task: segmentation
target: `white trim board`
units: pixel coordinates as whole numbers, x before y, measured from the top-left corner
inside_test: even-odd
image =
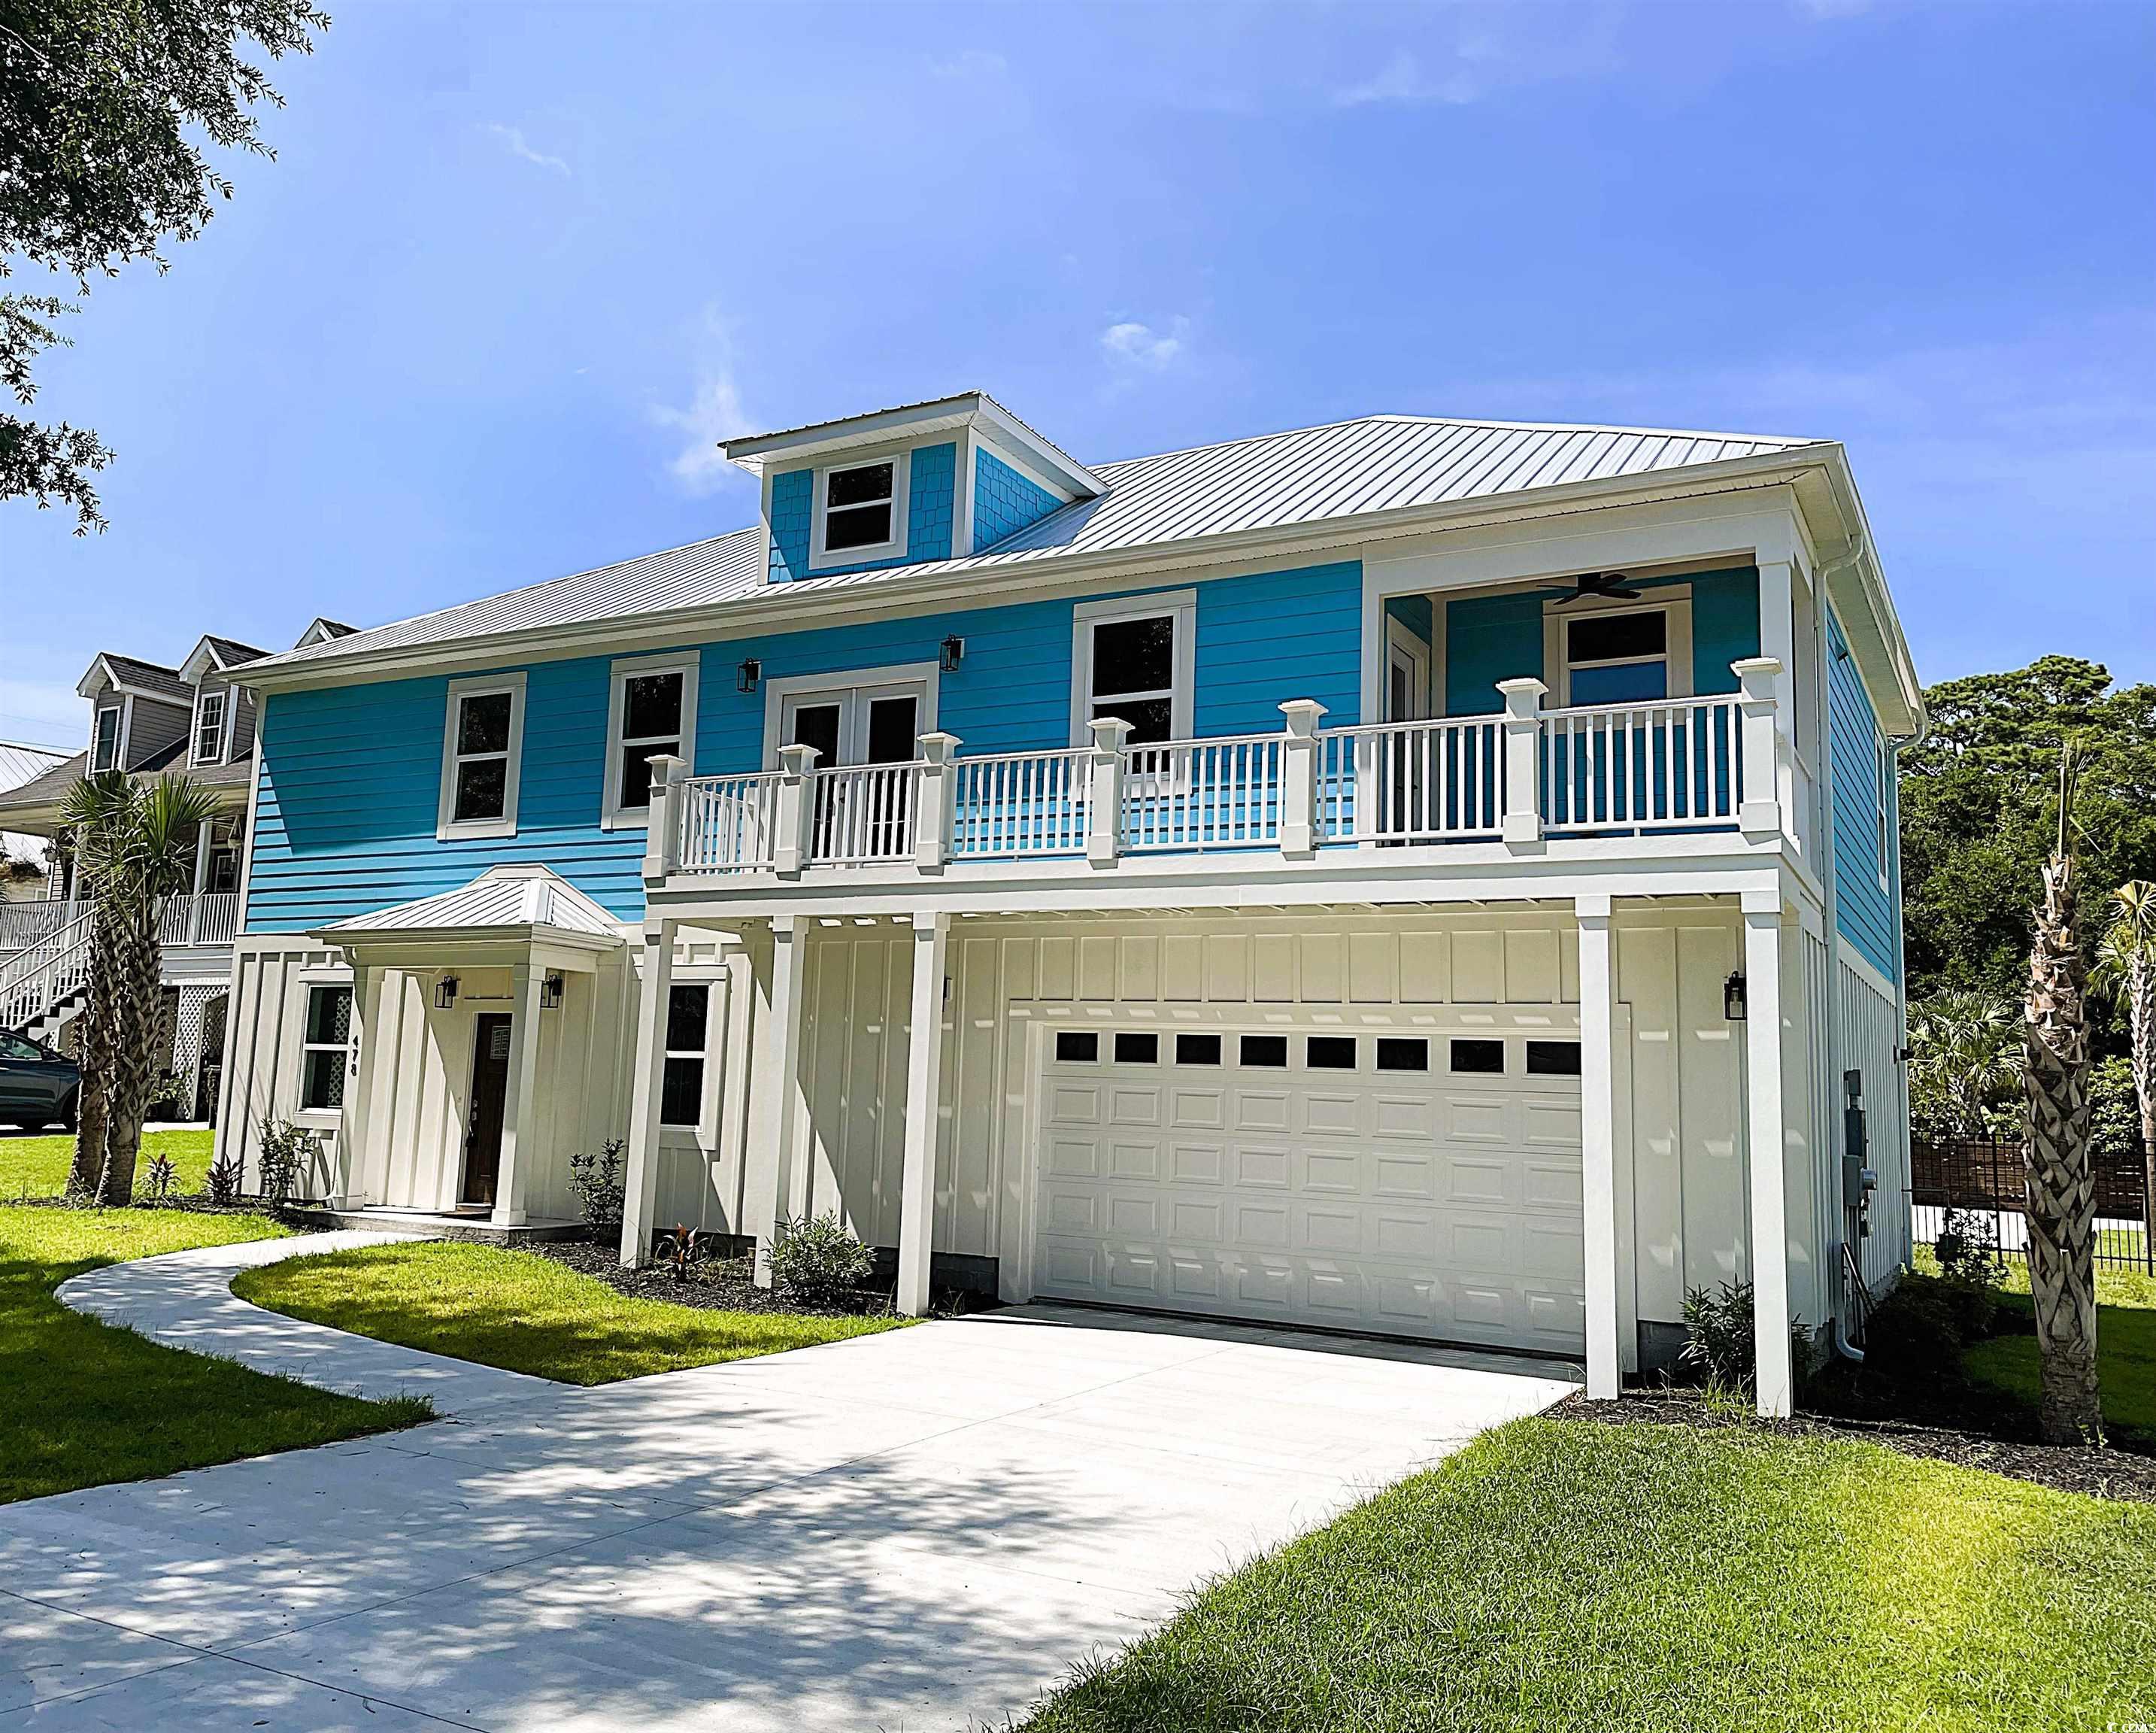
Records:
[[[785,699],[828,692],[835,695],[857,691],[912,686],[921,687],[917,729],[921,734],[937,730],[941,666],[935,661],[923,661],[861,669],[839,669],[827,673],[793,675],[766,679],[761,683],[765,700],[762,760],[764,769],[777,769]]]
[[[437,840],[513,837],[516,833],[521,782],[521,749],[526,706],[526,674],[519,671],[496,676],[466,676],[451,680],[447,687],[436,831]],[[457,739],[461,703],[466,698],[506,692],[511,699],[503,810],[500,818],[459,820],[454,818],[458,753]]]
[[[1187,741],[1194,733],[1194,680],[1197,591],[1193,588],[1081,601],[1074,604],[1071,672],[1070,738],[1075,747],[1091,743],[1090,712],[1092,704],[1092,629],[1098,625],[1173,615],[1175,620],[1169,739]]]
[[[701,651],[692,648],[671,654],[615,658],[610,666],[600,822],[602,830],[649,829],[649,808],[623,810],[619,806],[621,773],[621,733],[625,719],[625,686],[629,678],[654,674],[678,673],[682,676],[677,753],[694,774],[698,716],[698,692]]]

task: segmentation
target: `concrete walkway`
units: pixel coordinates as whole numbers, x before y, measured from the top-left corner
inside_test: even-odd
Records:
[[[269,1312],[234,1295],[229,1284],[241,1271],[295,1257],[379,1245],[412,1243],[414,1236],[355,1230],[190,1249],[112,1266],[71,1278],[56,1291],[62,1303],[170,1346],[233,1358],[260,1372],[291,1376],[346,1394],[377,1398],[425,1394],[443,1415],[464,1414],[496,1401],[542,1395],[564,1387],[548,1381],[393,1345]]]
[[[924,1729],[1004,1724],[1087,1654],[1124,1643],[1170,1615],[1191,1585],[1300,1531],[1493,1425],[1561,1398],[1577,1376],[1546,1364],[1250,1328],[1034,1307],[588,1390],[436,1386],[459,1417],[383,1437],[0,1508],[0,1725],[113,1728],[387,1728],[434,1723],[490,1728]],[[231,1348],[375,1389],[421,1369],[383,1360],[332,1361],[314,1343],[256,1321],[254,1339],[213,1295],[198,1314],[179,1301],[215,1281],[203,1265],[183,1281],[161,1258],[97,1297],[172,1340]]]

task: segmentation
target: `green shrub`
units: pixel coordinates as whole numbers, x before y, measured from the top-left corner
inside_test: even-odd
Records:
[[[1965,1342],[1963,1316],[1946,1283],[1929,1278],[1907,1275],[1871,1316],[1866,1334],[1866,1370],[1892,1379],[1929,1380],[1950,1387],[1962,1382],[1961,1355]]]
[[[1682,1315],[1689,1334],[1679,1354],[1680,1362],[1697,1370],[1712,1390],[1749,1390],[1753,1386],[1755,1367],[1755,1327],[1753,1292],[1750,1283],[1725,1282],[1717,1293],[1698,1286],[1686,1293]]]
[[[818,1216],[778,1222],[769,1257],[774,1288],[787,1299],[805,1305],[832,1305],[848,1300],[874,1272],[872,1249],[844,1227],[835,1211]]]
[[[596,1240],[619,1237],[624,1211],[625,1176],[623,1154],[624,1139],[608,1139],[599,1152],[578,1152],[569,1158],[570,1180],[581,1213]]]
[[[243,1177],[241,1166],[236,1156],[227,1153],[219,1155],[205,1173],[205,1190],[210,1202],[219,1206],[229,1206],[238,1200]]]
[[[1998,1291],[2004,1281],[2005,1269],[1996,1256],[1996,1242],[1989,1225],[1982,1216],[1950,1209],[1933,1247],[1940,1273],[1941,1297],[1954,1320],[1958,1334],[1964,1346],[1990,1334],[1996,1312]]]
[[[272,1118],[261,1122],[259,1134],[259,1196],[272,1205],[282,1205],[291,1200],[304,1170],[311,1166],[317,1148],[315,1134],[285,1119]]]

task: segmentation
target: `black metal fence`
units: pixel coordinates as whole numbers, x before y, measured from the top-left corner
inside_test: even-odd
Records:
[[[2025,1165],[2020,1142],[1930,1137],[1918,1132],[1912,1139],[1911,1149],[1912,1236],[1920,1244],[1935,1241],[1950,1210],[1974,1215],[1980,1232],[1986,1228],[2000,1258],[2026,1258]],[[2148,1234],[2144,1165],[2138,1151],[2101,1151],[2095,1158],[2097,1181],[2096,1262],[2099,1265],[2156,1273],[2156,1242]]]

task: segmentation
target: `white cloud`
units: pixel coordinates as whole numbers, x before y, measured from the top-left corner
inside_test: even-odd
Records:
[[[981,80],[1001,78],[1009,73],[1009,63],[1004,55],[994,51],[969,49],[947,59],[930,59],[929,69],[935,77],[949,80]]]
[[[1335,90],[1336,105],[1447,104],[1460,105],[1473,102],[1482,92],[1483,84],[1463,66],[1436,79],[1427,75],[1419,57],[1406,49],[1397,49],[1373,78]],[[1460,56],[1464,62],[1483,62],[1496,58],[1495,46],[1486,39],[1462,45]]]
[[[542,153],[529,144],[520,128],[490,122],[485,130],[500,140],[512,155],[526,162],[568,177],[572,172],[569,163],[561,157]]]
[[[1821,20],[1832,20],[1859,15],[1871,9],[1872,0],[1798,0],[1798,10],[1813,18]]]
[[[731,331],[716,306],[706,309],[698,339],[696,379],[690,401],[685,409],[654,404],[649,412],[653,424],[682,435],[682,444],[667,465],[669,473],[691,495],[709,495],[737,474],[718,448],[721,441],[753,431],[753,424],[743,407],[734,371]]]
[[[1188,319],[1177,315],[1164,332],[1136,321],[1113,323],[1101,333],[1100,342],[1104,353],[1116,365],[1156,372],[1166,372],[1184,356],[1188,331]]]

